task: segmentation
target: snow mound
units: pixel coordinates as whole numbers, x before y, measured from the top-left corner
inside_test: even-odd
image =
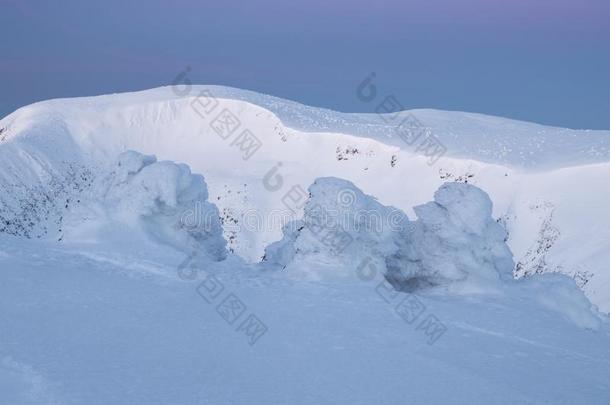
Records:
[[[520,280],[515,283],[522,288],[527,296],[532,297],[541,305],[547,309],[561,314],[567,319],[583,329],[598,330],[601,325],[603,319],[596,306],[592,304],[582,291],[576,284],[574,280],[562,274],[556,273],[549,273],[545,274],[539,274]]]
[[[363,262],[382,270],[386,277],[397,289],[410,291],[422,287],[467,280],[494,280],[511,277],[514,264],[510,250],[506,244],[506,231],[491,217],[492,203],[486,193],[474,186],[460,183],[446,183],[435,193],[435,201],[414,208],[419,220],[411,222],[402,211],[380,204],[374,197],[366,195],[351,182],[335,178],[319,178],[309,189],[310,197],[304,208],[304,217],[287,225],[284,230],[284,237],[267,248],[264,260],[269,265],[307,273],[317,279],[333,273],[361,274]],[[338,263],[342,270],[336,271]]]
[[[187,163],[194,173],[204,173],[211,198],[220,211],[230,250],[248,261],[258,261],[267,245],[283,236],[274,214],[283,209],[282,199],[292,185],[310,185],[317,178],[331,176],[349,179],[366,192],[414,217],[412,208],[432,200],[434,192],[446,181],[467,182],[485,190],[494,202],[493,212],[510,234],[508,243],[518,265],[516,275],[555,272],[570,275],[603,312],[610,312],[610,248],[610,215],[606,214],[610,189],[607,185],[610,172],[610,131],[570,130],[469,113],[417,109],[389,115],[341,113],[307,106],[273,97],[224,86],[190,86],[184,93],[173,86],[138,92],[81,98],[49,100],[21,108],[0,120],[0,233],[29,238],[62,239],[69,214],[89,192],[90,185],[121,152],[135,150],[166,160]],[[397,125],[404,118],[414,118],[446,146],[446,154],[432,166],[419,146],[396,136]],[[263,146],[246,160],[235,142],[248,129]],[[216,120],[227,110],[239,125],[232,135],[220,132]],[[285,186],[272,192],[261,179],[281,162],[278,174]],[[253,213],[272,220],[253,229],[246,220]],[[376,111],[377,102],[370,104],[371,111]],[[405,178],[418,179],[406,183]]]
[[[128,236],[134,234],[144,237],[151,237],[157,241],[171,245],[181,250],[203,252],[204,256],[214,261],[223,260],[226,256],[226,242],[222,236],[222,228],[217,207],[208,202],[208,191],[203,175],[192,174],[188,166],[167,161],[157,161],[155,156],[144,155],[133,151],[126,151],[120,155],[107,174],[101,177],[94,186],[89,200],[73,211],[66,223],[65,238],[77,240],[113,240],[117,232],[127,232]]]
[[[512,278],[514,264],[511,251],[506,243],[507,237],[506,231],[492,217],[492,203],[488,195],[480,189],[472,185],[460,183],[446,183],[439,188],[434,195],[434,201],[415,207],[414,210],[418,218],[409,239],[397,238],[398,250],[386,259],[387,276],[389,281],[400,289],[409,290],[421,285],[433,285],[444,284],[448,282],[470,280],[489,281]]]
[[[518,295],[535,301],[547,309],[557,312],[582,328],[597,329],[601,323],[598,313],[572,279],[564,275],[550,274],[514,281],[511,275],[515,266],[512,253],[507,244],[507,234],[503,227],[492,218],[492,201],[484,191],[472,185],[461,183],[445,183],[434,193],[434,201],[415,207],[417,221],[410,221],[402,211],[382,205],[373,197],[365,194],[350,181],[329,177],[317,179],[309,188],[309,198],[305,205],[303,218],[285,225],[283,238],[267,247],[262,265],[267,270],[283,270],[286,275],[311,280],[370,281],[380,272],[396,290],[409,293],[435,292],[465,295],[482,294]]]
[[[298,268],[303,261],[317,264],[306,270],[310,278],[319,279],[333,275],[345,276],[353,273],[353,269],[369,257],[376,258],[387,256],[396,250],[395,239],[409,231],[410,223],[406,215],[400,210],[382,205],[373,197],[365,194],[352,183],[346,180],[330,177],[316,179],[309,189],[309,198],[305,205],[303,218],[289,223],[283,228],[284,236],[280,241],[273,243],[267,247],[263,261],[270,266],[279,266],[293,270],[295,263]]]

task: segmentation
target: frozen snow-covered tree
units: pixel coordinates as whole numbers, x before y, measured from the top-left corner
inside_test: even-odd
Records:
[[[470,280],[497,280],[503,277],[510,278],[514,265],[511,252],[505,242],[506,232],[492,217],[492,203],[486,193],[474,186],[461,183],[446,183],[435,194],[435,201],[414,208],[418,220],[410,222],[404,213],[392,207],[383,206],[373,197],[365,194],[349,181],[333,178],[319,178],[309,187],[310,198],[304,207],[304,218],[288,225],[284,231],[284,238],[267,248],[265,258],[266,263],[299,272],[314,273],[314,277],[336,276],[336,267],[324,265],[340,262],[347,273],[352,275],[364,260],[370,260],[397,289],[409,291],[428,286]]]
[[[131,150],[121,154],[109,172],[95,184],[91,201],[86,201],[81,210],[72,213],[72,221],[75,234],[103,232],[116,225],[125,226],[132,232],[143,231],[142,235],[151,236],[159,241],[215,261],[224,259],[226,255],[226,242],[222,236],[222,229],[218,210],[214,204],[208,202],[208,191],[203,176],[192,173],[187,165],[164,161],[158,162],[155,156],[147,156]]]
[[[492,217],[492,203],[486,193],[474,186],[462,183],[446,183],[439,188],[434,197],[434,201],[415,207],[414,210],[418,218],[409,238],[397,238],[399,249],[386,258],[387,279],[399,289],[412,290],[422,286],[440,284],[453,281],[462,281],[466,279],[494,280],[500,278],[510,278],[514,265],[511,252],[505,242],[506,232]]]

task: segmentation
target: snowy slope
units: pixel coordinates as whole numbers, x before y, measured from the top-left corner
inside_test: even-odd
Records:
[[[576,284],[605,312],[610,311],[610,215],[606,212],[610,166],[608,131],[571,131],[473,114],[422,110],[401,113],[401,117],[416,117],[447,146],[447,154],[434,164],[400,139],[378,115],[335,113],[245,91],[211,86],[194,86],[186,96],[172,87],[126,94],[44,102],[24,107],[0,122],[0,404],[244,404],[561,403],[606,404],[610,399],[610,320],[593,308]],[[351,243],[340,252],[314,231],[316,207],[321,207],[350,234]],[[241,125],[230,135],[214,124],[217,113],[225,109]],[[258,150],[241,149],[244,129],[261,141]],[[367,219],[383,218],[382,228],[368,227]],[[356,222],[340,221],[344,214],[355,215]],[[536,150],[523,143],[535,139]]]
[[[12,225],[1,228],[5,233],[61,239],[63,216],[76,205],[74,194],[83,193],[97,174],[127,148],[188,164],[194,173],[204,173],[212,200],[220,210],[230,248],[250,261],[260,261],[265,246],[281,237],[281,224],[302,215],[287,208],[281,201],[294,186],[305,190],[317,177],[334,176],[350,180],[367,193],[376,196],[383,204],[395,206],[412,216],[412,207],[431,200],[433,192],[445,181],[466,181],[485,189],[494,203],[494,217],[502,221],[509,232],[509,243],[517,263],[517,275],[558,270],[574,277],[597,306],[610,312],[610,215],[606,210],[610,189],[610,131],[575,131],[467,113],[420,110],[410,112],[447,147],[446,155],[433,165],[395,134],[395,124],[388,124],[377,114],[343,114],[241,90],[215,86],[193,86],[186,95],[171,86],[141,92],[85,98],[52,100],[24,107],[0,121],[0,186],[4,190],[0,215]],[[223,107],[236,116],[242,125],[231,138],[223,139],[209,126]],[[249,129],[263,144],[247,161],[237,144],[232,144],[242,129]],[[219,104],[209,115],[202,105],[201,91],[209,91]]]
[[[0,235],[0,263],[3,281],[0,285],[0,322],[0,393],[5,404],[249,404],[258,403],[327,404],[521,403],[606,404],[610,395],[610,356],[608,323],[596,332],[575,327],[572,322],[540,305],[533,294],[497,293],[469,297],[417,295],[425,310],[418,320],[407,323],[394,310],[396,302],[387,302],[377,290],[381,279],[354,283],[297,282],[241,269],[233,263],[220,263],[206,271],[225,287],[225,293],[210,304],[196,290],[205,276],[202,271],[193,281],[180,280],[174,265],[182,256],[170,248],[139,249],[135,251],[103,250],[95,246],[18,240]],[[236,323],[229,326],[216,310],[217,303],[232,291],[266,324],[268,330],[252,347]],[[447,331],[431,345],[424,329],[418,329],[419,321],[429,314],[441,319]]]

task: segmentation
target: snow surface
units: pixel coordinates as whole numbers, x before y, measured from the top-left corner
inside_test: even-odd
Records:
[[[0,151],[0,188],[7,191],[0,195],[0,231],[32,237],[58,237],[65,205],[74,206],[74,193],[82,193],[96,174],[127,149],[157,156],[161,159],[188,164],[194,173],[204,173],[211,198],[220,212],[229,249],[250,261],[260,260],[267,245],[281,238],[281,225],[302,215],[286,209],[281,199],[295,186],[305,189],[319,177],[332,176],[346,179],[384,203],[413,215],[412,207],[431,201],[436,190],[446,181],[467,181],[487,191],[494,203],[493,217],[500,220],[509,232],[508,244],[514,254],[518,276],[547,272],[562,272],[573,277],[597,306],[610,313],[610,216],[606,210],[610,192],[610,132],[562,129],[475,114],[417,109],[401,113],[414,116],[445,144],[448,153],[433,165],[413,147],[395,135],[396,122],[386,123],[382,115],[337,113],[242,90],[216,86],[192,86],[188,88],[166,87],[139,92],[83,98],[50,100],[23,107],[1,120]],[[241,124],[239,131],[249,129],[263,144],[247,161],[231,137],[223,140],[210,126],[216,115],[223,107],[236,116]],[[218,104],[211,114],[204,104],[210,94]]]
[[[399,113],[398,117],[415,117],[447,147],[447,154],[435,163],[396,136],[395,127],[378,114],[342,114],[236,89],[213,86],[193,86],[185,92],[170,87],[117,95],[48,101],[25,107],[0,120],[0,403],[16,404],[367,403],[609,403],[610,329],[606,312],[610,312],[610,216],[607,212],[610,132],[567,130],[466,113],[419,110]],[[219,125],[217,113],[226,110],[240,126],[234,131]],[[246,130],[260,141],[255,149],[246,149]]]
[[[542,304],[537,290],[544,291],[546,281],[531,286],[531,291],[518,285],[486,293],[464,295],[424,292],[415,296],[386,290],[383,278],[354,282],[292,280],[277,273],[261,272],[238,264],[233,259],[200,269],[195,279],[182,278],[175,268],[184,256],[164,245],[114,246],[30,241],[0,235],[2,279],[0,286],[0,390],[3,404],[249,404],[258,403],[323,404],[526,403],[607,404],[610,397],[610,330],[606,321],[595,331],[576,326],[567,316]],[[236,331],[242,319],[230,326],[216,310],[227,294],[234,293],[269,329],[252,347],[243,331]],[[223,293],[209,304],[199,293],[198,285],[211,274],[225,287]],[[434,315],[447,330],[433,343],[434,333],[420,322]],[[405,297],[422,314],[415,318],[396,309]]]
[[[307,271],[324,272],[319,278],[338,275],[337,266],[348,276],[356,276],[358,266],[369,258],[370,266],[379,267],[382,273],[400,290],[467,280],[471,284],[481,280],[511,279],[514,264],[510,250],[506,244],[506,232],[491,216],[492,204],[488,196],[481,190],[471,185],[459,183],[445,183],[435,194],[435,201],[416,207],[417,222],[410,222],[406,214],[394,208],[383,206],[372,197],[366,195],[349,181],[333,178],[319,178],[309,189],[309,198],[304,207],[304,217],[286,225],[283,238],[266,249],[264,262],[283,269],[291,275],[306,262],[316,264],[309,267],[305,266]]]
[[[197,251],[200,256],[212,261],[219,261],[226,258],[226,241],[223,237],[219,213],[216,206],[208,202],[208,191],[203,176],[191,174],[188,166],[166,161],[158,163],[155,156],[143,155],[133,151],[127,151],[120,155],[110,172],[95,181],[88,195],[82,197],[75,209],[71,210],[63,222],[64,228],[62,239],[84,242],[99,243],[116,239],[119,233],[127,233],[140,238],[144,243],[151,237],[185,252]],[[196,209],[206,221],[204,225],[190,224],[185,214]]]

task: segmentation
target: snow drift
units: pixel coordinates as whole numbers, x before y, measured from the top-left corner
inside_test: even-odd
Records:
[[[192,173],[187,165],[164,161],[158,162],[155,156],[144,155],[133,151],[128,151],[121,154],[112,166],[94,182],[89,194],[81,197],[80,204],[68,213],[65,222],[65,239],[75,241],[98,241],[109,243],[118,237],[120,241],[126,234],[130,237],[151,238],[158,242],[164,243],[186,252],[197,251],[202,257],[215,261],[226,258],[226,242],[222,236],[222,228],[218,211],[215,205],[208,202],[208,190],[203,176]],[[206,221],[188,222],[187,214],[196,211]]]
[[[539,303],[550,310],[560,313],[582,328],[597,329],[601,322],[597,311],[572,280],[564,275],[538,275],[525,280],[515,281],[512,276],[514,265],[513,256],[506,242],[507,234],[503,227],[492,218],[492,202],[484,191],[472,185],[459,183],[446,183],[437,190],[433,201],[414,208],[418,220],[412,221],[400,210],[382,205],[373,197],[365,194],[349,181],[335,178],[319,178],[309,188],[309,198],[305,204],[303,218],[289,223],[284,228],[283,238],[267,247],[262,265],[264,269],[282,270],[287,276],[318,281],[369,281],[379,271],[396,290],[411,293],[420,293],[428,289],[461,294],[504,294],[536,297]]]
[[[64,222],[93,181],[122,151],[133,150],[189,165],[194,173],[205,173],[210,199],[219,208],[229,249],[249,261],[259,261],[267,245],[283,236],[280,227],[266,227],[255,232],[240,225],[245,215],[255,209],[264,218],[282,207],[282,198],[292,185],[308,186],[318,178],[331,176],[348,179],[365,192],[414,217],[413,208],[432,200],[435,191],[445,182],[467,182],[485,190],[494,202],[492,217],[499,220],[509,233],[507,243],[513,251],[517,277],[556,271],[571,276],[601,310],[610,312],[610,248],[610,216],[607,212],[610,168],[610,132],[564,129],[469,113],[428,110],[411,110],[387,117],[379,114],[347,114],[321,109],[247,91],[219,86],[192,86],[182,93],[169,86],[140,92],[40,102],[20,109],[0,120],[0,232],[24,237],[61,239],[66,229]],[[426,157],[397,137],[395,121],[409,115],[416,118],[447,147],[447,153],[432,167]],[[222,139],[210,125],[220,110],[229,110],[241,124],[234,136],[247,129],[261,141],[261,149],[246,161],[231,139]],[[283,185],[276,191],[270,191],[261,179],[280,162]],[[210,115],[195,107],[205,91],[219,104]]]
[[[0,123],[10,125],[0,148],[0,309],[0,403],[166,404],[171,403],[374,403],[401,404],[408,398],[415,403],[608,403],[610,324],[591,310],[591,304],[569,277],[557,274],[531,274],[517,281],[510,278],[513,262],[509,246],[530,247],[526,269],[554,269],[562,255],[568,275],[576,259],[597,270],[589,285],[598,285],[607,261],[605,199],[607,165],[579,167],[534,175],[498,165],[456,159],[432,169],[419,157],[371,138],[356,139],[345,134],[300,133],[285,128],[262,108],[233,100],[227,103],[251,129],[261,130],[266,152],[245,163],[189,109],[190,100],[147,99],[132,95],[117,104],[114,97],[31,107]],[[310,185],[308,200],[282,232],[228,229],[241,222],[243,210],[257,208],[262,215],[279,206],[293,184]],[[237,254],[253,258],[272,240],[263,262],[251,266],[225,251],[224,231]],[[249,319],[263,321],[265,334],[252,346]],[[261,179],[282,161],[272,188]],[[185,274],[177,265],[188,261],[197,255],[196,269]],[[581,235],[585,227],[591,235],[584,248]],[[304,112],[284,103],[278,109]],[[574,153],[581,158],[591,157],[582,149]],[[520,159],[507,151],[506,159]]]
[[[283,238],[267,247],[263,261],[270,266],[280,266],[290,272],[294,264],[301,265],[304,261],[313,265],[306,270],[310,278],[319,278],[353,275],[355,266],[368,256],[384,258],[396,250],[395,240],[409,230],[410,224],[406,215],[395,208],[383,206],[373,197],[366,195],[349,181],[335,178],[318,178],[308,189],[310,196],[305,205],[303,218],[289,223],[284,228]]]
[[[422,284],[438,285],[449,281],[478,280],[486,280],[511,279],[514,266],[513,256],[507,244],[507,233],[492,217],[492,203],[488,195],[480,189],[469,184],[455,183],[446,183],[434,193],[434,201],[415,207],[414,210],[418,218],[409,239],[398,240],[399,249],[386,259],[387,277],[395,285],[408,289],[412,286]]]
[[[445,183],[435,194],[435,201],[414,208],[418,218],[413,222],[400,210],[382,205],[373,197],[365,194],[349,181],[333,178],[322,178],[316,180],[309,189],[310,197],[304,206],[304,218],[287,224],[284,230],[284,237],[267,248],[264,261],[271,266],[280,266],[288,272],[294,267],[307,272],[314,277],[322,277],[321,272],[336,274],[335,265],[340,262],[343,271],[353,275],[362,262],[372,260],[371,265],[378,266],[388,279],[397,289],[408,290],[460,281],[511,279],[514,265],[511,252],[506,243],[506,231],[491,217],[492,203],[486,193],[474,186],[458,183]]]

